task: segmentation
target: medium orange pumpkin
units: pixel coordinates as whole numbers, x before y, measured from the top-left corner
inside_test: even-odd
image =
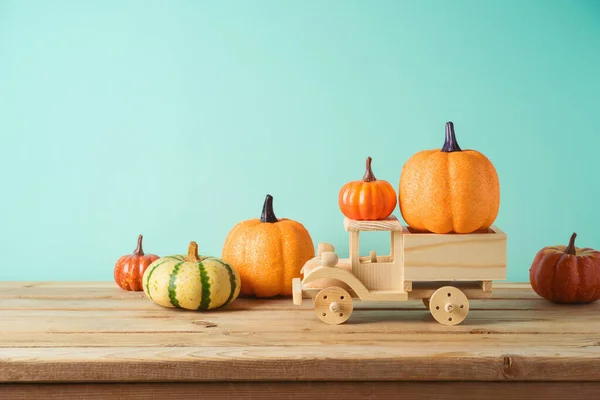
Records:
[[[114,267],[114,279],[118,286],[125,290],[134,291],[143,291],[142,280],[145,271],[152,262],[159,258],[156,254],[145,254],[142,247],[143,236],[139,234],[137,247],[133,254],[123,256],[119,258]]]
[[[402,217],[411,228],[418,231],[427,231],[440,234],[453,232],[458,233],[470,233],[489,228],[496,219],[500,204],[500,190],[498,177],[495,167],[486,156],[476,150],[462,150],[457,143],[453,122],[447,122],[445,141],[442,149],[421,151],[410,158],[402,169],[399,186],[399,204]]]
[[[356,220],[381,220],[386,218],[391,215],[397,204],[396,192],[390,183],[384,180],[377,180],[373,174],[371,165],[372,158],[368,157],[366,163],[366,170],[363,179],[346,183],[341,189],[338,196],[338,203],[341,211],[346,217]]]
[[[575,248],[576,233],[572,233],[568,246],[561,245],[544,247],[536,255],[530,269],[530,282],[534,291],[540,296],[550,301],[558,303],[589,303],[600,299],[600,252],[589,248]]]
[[[272,195],[267,195],[263,207],[261,218],[244,221],[236,225],[229,233],[225,241],[222,254],[222,259],[237,270],[240,276],[241,284],[240,294],[245,296],[252,295],[259,297],[271,297],[279,295],[290,296],[292,292],[292,279],[300,276],[300,270],[306,262],[315,256],[313,241],[305,227],[300,223],[290,219],[277,219],[273,210],[273,199]]]

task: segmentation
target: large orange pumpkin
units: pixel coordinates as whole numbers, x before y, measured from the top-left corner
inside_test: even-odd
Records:
[[[346,217],[356,220],[379,220],[387,218],[394,210],[397,202],[395,190],[390,183],[384,180],[377,180],[374,175],[371,168],[372,158],[368,157],[366,163],[366,170],[363,179],[346,183],[341,189],[338,196],[338,203],[341,211]]]
[[[125,255],[119,258],[116,263],[114,269],[114,279],[118,286],[125,290],[134,291],[143,291],[142,280],[144,273],[150,264],[159,258],[156,254],[145,254],[142,247],[143,236],[139,234],[138,239],[137,247],[133,253],[129,255]]]
[[[575,248],[576,233],[573,233],[568,246],[561,245],[545,247],[536,254],[530,269],[530,282],[534,291],[543,298],[556,303],[589,303],[600,299],[600,252],[589,248]]]
[[[500,202],[500,192],[498,176],[495,167],[486,156],[476,150],[462,150],[457,143],[453,122],[447,122],[445,141],[442,149],[420,151],[407,161],[402,170],[399,187],[399,204],[402,217],[411,228],[418,231],[427,231],[441,234],[453,232],[458,233],[469,233],[489,228],[497,218]]]
[[[300,223],[290,219],[277,219],[273,210],[273,199],[271,195],[267,195],[264,204],[261,219],[250,219],[237,224],[230,232],[225,241],[222,255],[222,259],[237,270],[240,276],[241,284],[241,295],[255,295],[259,297],[271,297],[279,295],[288,296],[292,294],[292,279],[300,276],[300,270],[306,262],[315,256],[313,241],[305,227]]]

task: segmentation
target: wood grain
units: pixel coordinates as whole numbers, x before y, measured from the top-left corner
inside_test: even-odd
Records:
[[[362,300],[377,301],[402,301],[408,299],[408,294],[400,290],[371,290],[353,273],[344,268],[338,267],[321,267],[313,270],[309,273],[305,275],[302,281],[303,285],[318,281],[329,280],[337,280],[345,283],[358,298]],[[380,278],[391,272],[400,270],[392,266],[388,269],[378,270],[383,273],[374,274],[375,277]],[[383,281],[378,280],[369,282],[372,284]]]
[[[33,399],[60,400],[78,399],[103,400],[109,398],[117,398],[121,400],[186,399],[273,399],[312,400],[322,398],[340,398],[345,400],[386,399],[489,400],[529,400],[533,399],[560,400],[567,398],[571,400],[588,400],[597,398],[600,388],[600,383],[590,382],[565,383],[561,382],[513,382],[509,384],[500,382],[351,382],[242,382],[238,383],[171,383],[103,384],[99,383],[83,384],[12,384],[0,385],[3,400],[20,400]]]
[[[383,220],[368,220],[362,221],[354,220],[347,218],[344,219],[344,228],[349,232],[372,231],[402,231],[403,227],[395,216],[392,215],[387,218]]]
[[[356,302],[351,318],[342,325],[325,325],[316,316],[309,299],[300,306],[293,306],[291,298],[265,299],[261,300],[241,298],[223,309],[201,312],[162,308],[147,300],[142,293],[122,291],[112,283],[52,283],[0,282],[0,383],[144,382],[149,385],[158,382],[290,382],[369,381],[403,383],[410,381],[494,381],[498,382],[537,381],[562,382],[600,382],[600,303],[578,306],[559,306],[538,298],[527,284],[495,284],[491,298],[471,301],[469,315],[461,325],[446,327],[435,322],[420,300],[381,303]],[[413,290],[421,290],[415,282]]]
[[[405,271],[405,279],[413,281],[444,280],[458,280],[467,281],[502,280],[506,278],[506,254],[507,236],[496,227],[492,227],[490,233],[475,233],[466,235],[454,234],[412,233],[405,227],[402,236],[403,242],[403,252]]]
[[[1,352],[0,377],[3,382],[181,382],[212,381],[407,381],[502,381],[506,380],[529,381],[599,381],[598,352],[581,352],[575,356],[552,355],[540,356],[510,354],[494,355],[442,350],[423,356],[396,351],[388,353],[388,349],[375,346],[357,346],[349,351],[338,347],[335,351],[325,353],[322,346],[305,346],[295,350],[282,346],[270,346],[250,348],[201,347],[195,348],[121,348],[17,349]],[[365,351],[375,354],[365,357]]]
[[[369,290],[390,290],[403,291],[402,278],[402,270],[398,263],[391,262],[389,263],[380,262],[373,264],[370,261],[365,263],[356,262],[352,267],[352,274],[356,276]]]
[[[464,292],[469,299],[483,299],[492,297],[492,291],[483,291],[480,282],[463,282],[441,281],[436,282],[416,282],[411,287],[411,291],[409,294],[409,299],[427,299],[431,297],[431,295],[441,287],[446,286],[452,286],[459,289]]]

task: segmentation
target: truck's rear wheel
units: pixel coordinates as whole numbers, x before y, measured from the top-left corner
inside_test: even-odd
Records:
[[[456,325],[461,323],[467,316],[469,309],[469,301],[465,294],[458,288],[451,286],[446,286],[440,288],[434,292],[429,300],[429,308],[432,315],[436,321],[444,325]]]

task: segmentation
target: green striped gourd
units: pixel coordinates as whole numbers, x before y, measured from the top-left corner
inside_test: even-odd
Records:
[[[240,291],[240,277],[235,269],[218,258],[198,255],[198,247],[196,242],[191,242],[188,251],[188,255],[173,255],[160,258],[153,262],[146,270],[143,276],[143,289],[147,297],[160,306],[174,308],[181,308],[193,310],[205,310],[217,308],[227,304],[236,299]]]

